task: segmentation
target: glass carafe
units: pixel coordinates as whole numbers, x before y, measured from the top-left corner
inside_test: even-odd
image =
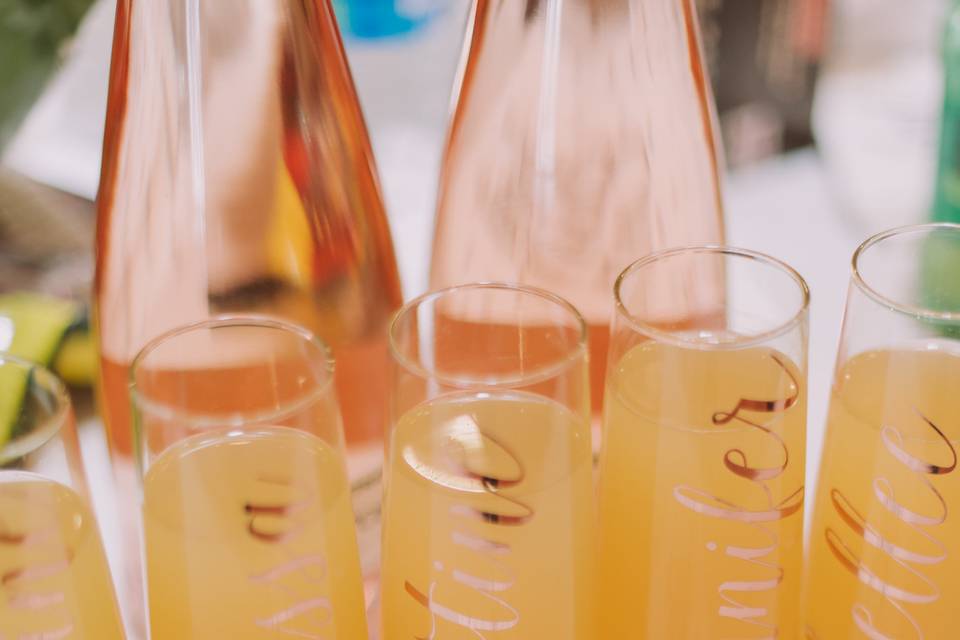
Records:
[[[98,210],[95,310],[101,357],[101,399],[119,485],[123,513],[133,522],[130,408],[127,396],[129,363],[146,342],[167,330],[221,313],[260,313],[296,322],[319,335],[331,346],[337,363],[336,386],[349,446],[381,449],[386,389],[386,321],[402,300],[393,248],[368,137],[329,0],[122,0],[118,1]],[[137,536],[125,536],[133,550]]]
[[[667,247],[723,240],[718,139],[713,102],[701,49],[693,0],[475,0],[441,177],[431,276],[432,288],[483,280],[519,281],[553,290],[575,304],[589,323],[593,411],[601,408],[608,338],[609,298],[616,275],[636,257]],[[683,288],[656,291],[656,319],[671,328],[702,326],[704,317],[717,315],[722,301],[722,273],[688,265]]]

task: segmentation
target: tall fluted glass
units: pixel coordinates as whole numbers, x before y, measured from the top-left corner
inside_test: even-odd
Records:
[[[873,236],[856,250],[836,364],[806,568],[806,617],[808,637],[830,640],[900,638],[939,640],[957,639],[960,592],[960,476],[956,455],[960,447],[960,298],[956,289],[960,263],[960,225],[934,224],[899,228]]]
[[[260,313],[295,321],[325,339],[338,361],[337,389],[348,445],[382,450],[383,404],[372,399],[386,395],[386,323],[401,301],[400,285],[371,150],[329,0],[122,0],[118,1],[98,212],[95,308],[101,358],[101,401],[122,498],[121,512],[132,527],[134,507],[127,375],[130,361],[144,344],[164,331],[220,313]],[[137,589],[135,534],[129,526],[126,538],[132,568],[124,593]]]
[[[398,314],[389,331],[393,363],[390,405],[392,424],[384,501],[384,562],[381,576],[382,640],[408,640],[412,638],[483,638],[507,640],[593,640],[594,523],[585,324],[577,311],[561,298],[540,290],[503,284],[471,284],[430,293],[410,302]]]
[[[332,640],[365,640],[367,633],[356,536],[345,467],[341,421],[333,389],[334,365],[326,345],[297,325],[256,317],[222,317],[173,330],[150,342],[131,364],[131,393],[134,409],[136,456],[142,476],[142,508],[151,640],[183,640],[305,638]]]
[[[598,637],[625,640],[700,640],[704,638],[799,638],[805,462],[808,288],[792,268],[760,253],[720,246],[701,246],[668,250],[638,260],[617,279],[600,468],[599,508],[600,514]],[[698,324],[661,322],[656,312],[659,287],[683,287],[680,265],[725,273],[724,314]]]
[[[123,640],[124,636],[110,574],[98,528],[91,508],[70,399],[64,386],[51,372],[36,364],[0,352],[0,534],[0,639],[37,640],[68,638],[75,640]]]
[[[577,306],[588,321],[593,409],[601,410],[609,330],[609,289],[617,274],[638,256],[673,246],[722,241],[723,233],[714,106],[701,51],[694,0],[475,0],[442,171],[431,272],[431,288],[483,280],[517,281],[554,290]],[[658,289],[656,315],[663,321],[692,323],[717,312],[722,291],[721,274],[685,264],[677,275],[687,284],[681,289]]]

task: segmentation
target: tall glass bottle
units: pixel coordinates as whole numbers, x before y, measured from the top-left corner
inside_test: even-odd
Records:
[[[216,313],[236,311],[277,314],[316,331],[334,346],[348,442],[380,437],[383,420],[379,403],[369,401],[384,382],[379,354],[385,354],[385,321],[401,302],[398,274],[368,138],[328,0],[295,1],[165,0],[161,2],[119,1],[99,202],[96,304],[103,365],[104,408],[115,452],[127,455],[130,445],[125,368],[137,350],[163,330]]]
[[[574,302],[589,324],[593,410],[601,407],[608,338],[609,297],[616,275],[638,256],[666,247],[723,240],[723,229],[719,179],[719,147],[712,96],[702,55],[693,0],[474,0],[457,96],[442,172],[431,271],[431,288],[481,280],[518,281],[547,288]],[[722,299],[722,273],[691,270],[684,279],[687,288],[655,292],[659,320],[673,328],[716,314]]]
[[[98,210],[95,310],[101,353],[101,398],[120,490],[133,491],[128,393],[129,362],[147,341],[173,327],[225,312],[270,314],[295,322],[320,335],[333,349],[337,363],[336,384],[349,445],[378,442],[383,429],[386,388],[386,321],[402,300],[393,249],[368,138],[329,0],[118,0]],[[122,506],[133,511],[132,499]]]

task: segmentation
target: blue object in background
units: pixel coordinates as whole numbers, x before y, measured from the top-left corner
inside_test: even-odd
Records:
[[[381,39],[404,35],[418,30],[438,15],[445,3],[443,0],[333,0],[334,8],[343,34],[348,37],[370,40]]]

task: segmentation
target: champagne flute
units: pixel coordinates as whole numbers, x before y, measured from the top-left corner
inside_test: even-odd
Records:
[[[31,639],[73,638],[79,640],[111,640],[124,638],[115,596],[97,524],[91,511],[69,395],[58,378],[41,366],[0,352],[0,534],[0,638]]]
[[[593,535],[594,523],[585,322],[576,310],[561,298],[541,290],[505,284],[470,284],[426,294],[403,307],[390,326],[390,342],[393,359],[390,448],[386,470],[381,596],[383,640],[435,637],[574,640],[593,639]]]
[[[281,321],[254,317],[221,317],[173,330],[148,343],[132,364],[131,386],[137,458],[142,477],[142,504],[150,631],[153,640],[277,638],[282,635],[343,640],[367,638],[357,545],[343,453],[344,441],[333,383],[333,365],[325,345],[306,330]]]
[[[956,284],[960,257],[960,225],[932,224],[904,227],[881,233],[867,240],[856,250],[836,365],[806,569],[805,608],[808,637],[841,640],[849,638],[919,638],[941,640],[957,637],[957,607],[960,601],[960,493],[957,453],[960,443],[960,292]]]
[[[784,263],[754,252],[720,246],[698,246],[657,252],[632,264],[617,279],[600,464],[599,637],[624,639],[775,638],[793,638],[799,632],[804,484],[808,288],[801,276]],[[657,321],[658,290],[669,288],[682,293],[688,284],[680,275],[702,270],[725,274],[723,313],[701,318],[696,324]]]

